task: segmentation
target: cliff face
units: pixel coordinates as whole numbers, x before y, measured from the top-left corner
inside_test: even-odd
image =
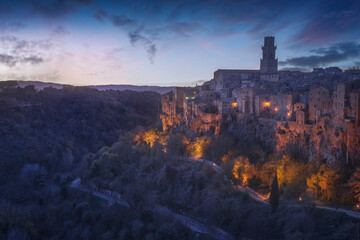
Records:
[[[244,141],[252,141],[259,140],[270,146],[275,146],[275,140],[277,121],[270,119],[263,119],[250,115],[244,115],[236,122],[226,125],[225,122],[222,126],[222,131],[230,133],[237,136]]]
[[[349,106],[345,110],[344,99],[346,91],[338,86],[338,90],[335,96],[341,96],[341,101],[336,100],[333,111],[330,110],[331,100],[327,89],[321,88],[314,89],[310,95],[310,115],[312,120],[307,120],[308,111],[305,103],[297,103],[292,107],[296,109],[295,114],[291,106],[296,95],[277,95],[275,100],[261,95],[257,96],[254,100],[265,99],[257,108],[255,103],[255,114],[244,103],[242,108],[243,112],[239,112],[235,105],[233,100],[222,101],[218,102],[216,94],[205,95],[197,99],[192,94],[190,98],[184,93],[185,89],[179,88],[172,92],[162,95],[160,117],[162,121],[164,130],[171,128],[187,128],[195,133],[218,134],[222,132],[235,135],[244,141],[250,141],[259,140],[274,148],[274,152],[288,152],[294,150],[298,151],[313,161],[325,161],[329,163],[333,163],[338,160],[346,163],[355,164],[360,163],[360,133],[357,109],[357,100],[360,96],[357,92],[353,93]],[[263,109],[265,105],[274,106],[273,110],[279,114],[282,109],[287,109],[284,116],[269,114],[266,109],[261,113],[258,108],[261,104]],[[248,90],[241,90],[240,94],[244,93],[249,94]]]
[[[354,124],[349,124],[351,125],[346,128],[347,130],[347,147],[348,151],[346,157],[346,161],[351,163],[352,164],[359,163],[360,161],[360,128],[355,126]]]
[[[273,147],[275,152],[285,152],[295,148],[300,150],[309,157],[309,160],[314,161],[323,160],[329,163],[334,163],[339,160],[352,164],[360,162],[360,129],[354,123],[346,122],[345,123],[333,120],[327,115],[319,118],[318,122],[314,125],[302,124],[298,124],[295,122],[281,122],[270,119],[266,119],[251,117],[246,117],[230,125],[226,131],[230,133],[235,134],[242,139],[251,141],[256,139],[260,140],[266,144]]]
[[[196,117],[198,118],[194,118],[190,123],[190,128],[196,132],[210,132],[216,134],[214,135],[218,135],[220,131],[220,128],[221,122],[217,120],[211,121],[212,122],[205,121],[200,117]]]
[[[170,128],[174,126],[175,126],[179,125],[182,118],[182,115],[180,114],[175,114],[169,115],[165,113],[164,114],[160,114],[160,119],[162,122],[162,126],[164,131],[166,131]]]
[[[333,163],[337,160],[354,163],[359,162],[360,158],[359,145],[360,147],[360,131],[352,122],[345,122],[345,126],[342,122],[332,120],[326,115],[319,118],[318,122],[314,125],[306,125],[300,126],[295,123],[284,124],[279,127],[276,136],[276,151],[286,151],[289,145],[297,145],[307,153],[310,160],[324,160],[329,163]]]
[[[336,122],[332,121],[326,116],[320,118],[317,123],[313,128],[310,138],[309,149],[309,154],[310,160],[325,160],[330,163],[334,163],[337,159],[341,160],[345,160],[346,150],[346,132],[344,126],[340,125]]]

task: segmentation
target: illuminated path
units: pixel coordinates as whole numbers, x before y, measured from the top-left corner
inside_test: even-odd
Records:
[[[244,187],[240,185],[236,185],[235,188],[240,191],[246,194],[247,194],[253,199],[261,203],[268,205],[267,198],[260,194],[254,190],[248,187]],[[360,219],[360,213],[355,211],[348,210],[340,208],[337,208],[319,205],[315,205],[315,208],[327,210],[345,214],[351,217],[353,217],[357,219]],[[210,166],[217,172],[221,171],[221,167],[210,161],[209,161],[202,159],[189,158],[190,160],[195,161],[200,161]],[[291,204],[292,206],[296,207],[300,207],[303,205],[299,204]]]
[[[153,209],[153,212],[171,216],[182,224],[190,229],[195,232],[203,233],[212,237],[219,240],[233,240],[234,238],[228,233],[219,228],[214,227],[210,227],[199,222],[191,218],[173,212],[166,208],[160,207],[162,208],[157,208]],[[126,207],[130,207],[128,202],[121,200],[121,195],[116,192],[112,192],[108,190],[99,189],[94,186],[85,186],[81,183],[81,179],[77,178],[71,183],[70,187],[78,189],[85,192],[89,192],[95,196],[108,201],[111,204],[117,203],[118,204]]]

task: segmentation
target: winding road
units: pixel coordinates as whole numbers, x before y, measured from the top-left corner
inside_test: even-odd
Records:
[[[179,214],[173,212],[166,208],[162,207],[159,207],[152,210],[155,213],[160,213],[165,215],[169,215],[188,228],[192,231],[205,234],[219,240],[233,240],[234,238],[228,233],[219,228],[215,227],[210,227],[195,220],[189,217]],[[126,207],[130,207],[127,201],[121,200],[121,195],[115,192],[112,192],[108,190],[104,190],[96,188],[90,188],[89,185],[85,185],[81,183],[81,179],[77,178],[71,183],[70,187],[86,192],[89,192],[95,196],[108,201],[111,205],[115,203]]]

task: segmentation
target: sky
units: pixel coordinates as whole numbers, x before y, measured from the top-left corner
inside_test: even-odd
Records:
[[[344,69],[360,65],[360,1],[280,0],[211,0],[205,1],[189,0],[185,1],[177,0],[125,0],[121,1],[99,0],[36,0],[32,1],[18,0],[0,0],[0,80],[35,80],[78,85],[129,84],[137,85],[184,86],[199,84],[212,78],[216,69],[259,69],[262,45],[264,36],[275,36],[280,69],[288,69],[308,71],[315,67],[323,67],[338,66]]]

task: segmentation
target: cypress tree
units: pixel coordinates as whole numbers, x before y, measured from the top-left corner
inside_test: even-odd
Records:
[[[273,213],[275,213],[278,207],[279,203],[279,194],[280,196],[277,177],[276,173],[272,183],[270,196],[269,203],[270,201],[271,211]]]

